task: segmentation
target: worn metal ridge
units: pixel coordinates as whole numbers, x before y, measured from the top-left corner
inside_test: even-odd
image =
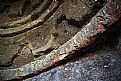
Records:
[[[38,72],[43,70],[51,66],[55,63],[57,63],[57,62],[62,60],[66,58],[65,57],[78,50],[93,43],[95,40],[97,36],[98,35],[102,34],[104,32],[109,29],[111,25],[121,17],[121,0],[108,0],[104,7],[92,18],[90,22],[81,29],[77,34],[64,44],[57,49],[54,50],[47,55],[46,54],[46,58],[39,60],[37,60],[22,66],[18,68],[13,69],[1,70],[0,71],[0,79],[3,80],[20,79],[25,76],[29,75],[30,74],[37,74]]]

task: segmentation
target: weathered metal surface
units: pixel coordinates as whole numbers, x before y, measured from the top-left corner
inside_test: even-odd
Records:
[[[81,60],[75,61],[65,65],[61,66],[58,67],[50,71],[39,75],[29,79],[23,80],[26,81],[120,81],[121,79],[121,53],[120,55],[121,51],[121,48],[120,48],[116,51],[110,49],[115,49],[113,48],[108,48],[108,46],[105,50],[105,48],[97,52],[96,50],[92,55],[89,55],[90,53],[88,55],[90,56],[81,58]],[[121,41],[121,35],[120,37],[120,43]],[[79,54],[81,54],[80,52]]]
[[[121,15],[121,1],[119,0],[111,0],[107,1],[106,5],[97,13],[87,25],[83,27],[81,31],[77,33],[74,37],[64,44],[57,49],[53,50],[52,52],[45,56],[47,57],[41,60],[37,60],[28,64],[22,66],[18,68],[14,69],[0,70],[0,75],[2,80],[5,80],[16,79],[14,78],[18,79],[22,78],[24,76],[31,74],[36,74],[40,71],[41,71],[46,68],[48,68],[48,67],[53,65],[53,64],[58,62],[58,61],[62,60],[67,56],[79,49],[89,45],[93,43],[95,40],[97,35],[99,35],[108,29],[109,29],[109,28],[114,22],[118,20],[118,19]]]

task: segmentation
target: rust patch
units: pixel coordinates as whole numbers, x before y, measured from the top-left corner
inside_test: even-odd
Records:
[[[49,65],[46,65],[39,70],[40,71],[41,71],[49,67]]]
[[[68,44],[65,48],[66,55],[67,54],[69,54],[70,50],[70,46]]]
[[[91,32],[89,35],[90,40],[92,41],[96,39],[95,34],[94,36],[94,32]]]
[[[91,37],[95,36],[94,35],[94,32],[92,32],[88,35]]]
[[[105,27],[104,26],[100,21],[97,26],[98,30],[97,28],[98,32],[104,33],[102,32],[106,31]]]
[[[60,61],[59,60],[59,55],[57,53],[56,56],[54,60],[54,62]]]
[[[76,51],[79,49],[77,48],[72,49],[75,51]]]
[[[80,45],[79,43],[78,46],[77,50],[82,47],[81,43]]]
[[[59,57],[57,53],[56,56],[52,59],[50,60],[50,64],[52,64],[58,61],[59,61]]]
[[[38,70],[34,70],[34,74],[38,74]]]
[[[77,51],[78,50],[82,47],[81,44],[78,44],[78,47],[76,47],[72,50],[74,51]]]
[[[82,39],[81,46],[83,47],[87,45],[87,43],[91,42],[91,40],[90,39],[86,37],[83,41]]]

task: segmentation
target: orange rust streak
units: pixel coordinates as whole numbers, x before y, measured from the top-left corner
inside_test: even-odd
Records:
[[[81,44],[78,44],[78,48],[77,49],[81,48],[82,47]]]
[[[77,48],[72,49],[75,51],[76,51],[79,49]]]
[[[94,32],[91,32],[89,35],[90,38],[91,36],[90,40],[92,40],[90,41],[95,40],[95,39],[94,35],[95,37]]]
[[[70,50],[70,47],[67,45],[65,49],[66,54],[69,54]]]
[[[81,43],[82,47],[86,46],[85,45],[85,42],[87,41],[83,40]]]
[[[74,51],[78,50],[82,47],[86,46],[86,42],[87,42],[91,43],[93,39],[94,40],[95,40],[94,33],[95,32],[91,32],[89,35],[89,37],[92,37],[90,38],[86,38],[83,40],[82,41],[79,45],[78,43],[78,47],[73,49]]]
[[[50,60],[50,64],[52,64],[58,61],[59,61],[59,57],[57,53],[55,57],[56,58],[54,58]]]
[[[85,41],[90,42],[92,41],[88,38],[85,38]]]
[[[43,67],[38,71],[41,71],[49,67],[49,65],[47,65]]]
[[[51,59],[50,62],[50,64],[53,64],[54,60],[55,59]]]
[[[89,38],[84,38],[86,39],[82,40],[81,45],[82,47],[86,46],[87,42],[91,42]]]
[[[92,32],[88,35],[91,37],[95,36],[94,35],[94,32]]]
[[[35,69],[34,74],[38,74],[38,70],[36,70]]]
[[[105,28],[103,25],[104,24],[98,23],[97,28],[98,26],[98,31],[102,33],[107,30]]]
[[[59,61],[59,57],[57,53],[56,56],[54,60],[55,62]]]

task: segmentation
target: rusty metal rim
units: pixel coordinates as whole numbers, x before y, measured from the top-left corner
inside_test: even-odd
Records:
[[[93,43],[95,40],[97,36],[98,35],[99,35],[109,29],[110,29],[110,26],[121,17],[121,1],[119,0],[111,0],[107,1],[106,5],[96,14],[88,24],[83,27],[81,31],[80,31],[72,38],[67,42],[58,48],[59,49],[54,50],[46,56],[46,58],[41,60],[37,60],[28,64],[22,66],[18,68],[14,69],[0,70],[1,79],[4,80],[18,79],[20,79],[24,76],[26,76],[30,74],[37,74],[38,72],[43,70],[51,66],[55,63],[59,62],[61,60],[65,59],[65,57],[78,50]]]

